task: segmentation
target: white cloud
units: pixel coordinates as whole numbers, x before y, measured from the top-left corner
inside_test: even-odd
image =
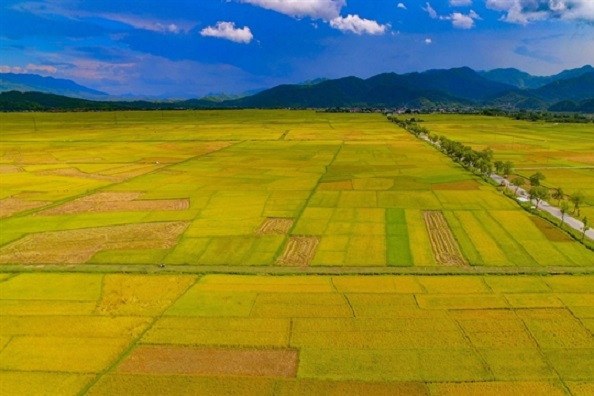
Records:
[[[377,35],[384,34],[389,27],[389,25],[382,25],[375,21],[361,18],[357,15],[350,15],[350,14],[345,17],[337,17],[331,20],[330,21],[330,26],[344,32],[351,32],[359,35],[364,34]]]
[[[242,28],[235,28],[234,22],[227,22],[219,21],[214,27],[210,26],[203,29],[200,32],[201,35],[207,37],[212,37],[221,38],[233,41],[239,43],[250,43],[253,38],[250,28],[246,26]]]
[[[398,3],[397,6],[397,8],[405,10],[407,10],[407,8],[405,4],[403,3]]]
[[[274,11],[297,18],[305,17],[309,17],[313,19],[321,19],[327,21],[339,17],[341,9],[346,5],[346,0],[237,0],[240,2],[250,4]]]
[[[579,21],[594,22],[594,0],[486,0],[486,6],[491,9],[504,12],[505,14],[501,19],[510,23],[527,24],[533,21],[555,19],[574,21]]]
[[[438,18],[440,20],[444,20],[451,21],[453,27],[460,29],[472,29],[475,25],[475,20],[479,20],[483,19],[473,10],[470,10],[469,14],[464,14],[459,12],[455,12],[448,15],[438,15],[436,13],[434,18]]]
[[[25,67],[17,66],[0,65],[0,73],[13,73],[17,74],[30,73],[49,74],[53,74],[57,73],[58,69],[54,66],[48,65],[40,65],[28,63]]]
[[[422,7],[422,9],[426,11],[429,15],[430,17],[434,19],[438,17],[438,16],[437,12],[433,9],[429,2],[427,2],[426,5],[426,7]]]
[[[457,28],[464,29],[470,29],[475,26],[474,25],[474,19],[469,15],[465,15],[458,12],[454,12],[450,17],[452,21],[452,25]]]
[[[148,18],[140,18],[136,16],[123,14],[107,13],[103,13],[98,15],[106,19],[119,22],[133,27],[139,29],[151,31],[159,33],[165,33],[178,34],[182,32],[187,33],[196,25],[194,23],[180,22],[175,23],[156,20]]]
[[[461,7],[468,6],[472,5],[472,0],[449,0],[449,2],[450,6],[455,7]]]
[[[432,43],[432,39],[431,38],[427,38],[423,41],[426,42],[424,43],[428,45]]]

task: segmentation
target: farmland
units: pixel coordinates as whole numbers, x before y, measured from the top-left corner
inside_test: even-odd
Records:
[[[566,194],[572,194],[578,191],[583,192],[585,200],[580,214],[594,219],[594,141],[592,137],[594,130],[593,124],[572,124],[519,121],[503,117],[489,117],[466,115],[425,115],[421,117],[424,121],[423,125],[433,133],[444,136],[478,149],[490,147],[494,150],[494,160],[510,161],[515,164],[517,175],[526,178],[539,171],[547,177],[542,184],[550,188],[561,187]]]
[[[113,274],[32,274],[3,275],[0,283],[1,325],[0,378],[3,394],[38,394],[42,393],[106,395],[121,394],[241,394],[268,395],[337,393],[438,395],[481,394],[586,395],[593,391],[594,337],[593,276],[330,276],[135,275]]]
[[[137,266],[144,270],[162,265],[208,270],[230,268],[248,271],[250,267],[266,267],[315,272],[319,270],[346,267],[368,270],[428,267],[461,271],[479,267],[572,268],[593,266],[594,254],[559,230],[546,230],[515,203],[426,144],[376,114],[332,114],[301,111],[185,111],[60,114],[2,114],[0,241],[0,263],[13,269],[32,264],[58,268],[65,265],[110,269]],[[585,158],[583,145],[576,144],[574,157]]]
[[[377,114],[333,114],[304,111],[172,111],[51,114],[31,113],[0,114],[0,393],[8,395],[54,394],[67,395],[223,394],[284,395],[313,394],[438,395],[482,394],[587,395],[594,393],[594,253],[561,230],[521,209],[516,203],[424,142]],[[567,146],[579,153],[582,146]]]

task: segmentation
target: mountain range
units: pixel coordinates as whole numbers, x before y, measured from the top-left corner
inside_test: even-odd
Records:
[[[489,71],[475,71],[467,67],[401,74],[391,73],[380,74],[366,79],[351,76],[337,79],[319,79],[300,84],[278,86],[246,96],[217,95],[198,99],[162,102],[148,101],[109,101],[111,108],[270,108],[399,107],[433,109],[437,108],[492,107],[513,110],[521,109],[567,111],[589,111],[594,95],[594,67],[585,66],[578,69],[567,70],[553,76],[534,76],[516,69],[497,69]],[[78,85],[72,81],[34,75],[5,73],[0,75],[0,91],[34,91],[81,98],[112,100],[107,94]],[[35,97],[4,92],[0,97],[0,108],[25,100],[36,109],[53,108],[49,103],[62,103],[67,109],[76,108],[76,102],[58,99],[54,97],[42,99],[39,95]],[[104,108],[109,105],[100,105],[96,102],[85,103],[80,106]],[[15,107],[23,108],[22,104]]]

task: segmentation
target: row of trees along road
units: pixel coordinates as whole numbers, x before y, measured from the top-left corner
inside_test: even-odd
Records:
[[[502,176],[507,177],[513,174],[513,163],[509,161],[499,161],[492,162],[494,152],[489,148],[477,151],[459,142],[433,134],[425,127],[418,125],[419,120],[414,118],[401,120],[390,114],[388,119],[414,135],[429,140],[448,156],[468,169],[483,176],[489,176],[494,171]],[[569,196],[569,201],[565,200],[565,195],[561,187],[554,189],[552,195],[550,189],[540,183],[547,178],[540,172],[536,172],[527,179],[531,187],[528,192],[531,200],[535,201],[537,210],[542,201],[548,200],[551,196],[556,199],[561,212],[561,227],[569,210],[569,203],[573,203],[573,214],[580,216],[580,206],[584,201],[583,193],[579,191]],[[510,181],[516,188],[516,192],[526,184],[526,180],[520,176],[516,176]],[[584,224],[583,237],[588,228],[588,220],[586,216],[581,220]]]

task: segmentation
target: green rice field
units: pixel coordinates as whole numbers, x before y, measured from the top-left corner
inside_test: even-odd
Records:
[[[381,114],[332,114],[309,111],[173,111],[51,114],[27,113],[0,115],[3,128],[1,151],[0,265],[23,265],[61,266],[158,265],[209,268],[279,267],[315,269],[319,268],[482,267],[585,267],[594,265],[594,254],[560,231],[544,232],[537,221],[517,204],[428,145],[389,122]],[[576,158],[587,156],[578,144],[574,148]]]

